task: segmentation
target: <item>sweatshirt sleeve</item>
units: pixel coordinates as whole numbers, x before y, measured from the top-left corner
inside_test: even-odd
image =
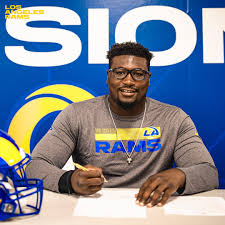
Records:
[[[182,122],[179,128],[175,149],[174,154],[174,158],[177,168],[181,169],[185,173],[186,177],[186,183],[182,194],[191,194],[214,189],[218,187],[218,173],[212,158],[209,153],[207,149],[203,143],[202,140],[198,134],[194,124],[188,115]]]
[[[32,158],[26,168],[26,173],[28,177],[37,178],[42,179],[44,184],[44,188],[52,191],[59,192],[59,187],[58,185],[60,178],[66,171],[61,169],[65,164],[74,151],[76,140],[75,134],[78,129],[73,123],[74,128],[72,132],[70,121],[70,117],[72,113],[72,108],[73,107],[69,106],[57,116],[51,128],[35,147],[32,153]]]

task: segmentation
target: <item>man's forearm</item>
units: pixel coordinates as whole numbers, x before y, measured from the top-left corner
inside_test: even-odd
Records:
[[[203,164],[194,165],[190,167],[183,168],[181,167],[177,167],[180,169],[185,173],[186,177],[186,181],[184,190],[182,194],[191,194],[214,189],[218,187],[218,174],[217,170],[215,166],[208,163],[201,163]]]
[[[58,184],[60,177],[67,171],[58,168],[55,166],[47,162],[42,159],[39,159],[34,157],[31,161],[27,166],[26,169],[26,173],[29,178],[36,178],[41,179],[43,180],[44,188],[52,191],[59,192]]]

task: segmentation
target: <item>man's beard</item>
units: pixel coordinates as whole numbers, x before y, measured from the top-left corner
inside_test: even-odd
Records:
[[[125,110],[127,110],[131,109],[137,104],[137,100],[136,100],[132,102],[123,102],[118,99],[117,98],[117,103],[119,106]]]

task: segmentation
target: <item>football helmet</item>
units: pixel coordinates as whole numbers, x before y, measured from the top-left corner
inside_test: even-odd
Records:
[[[22,150],[24,149],[19,148],[15,142],[8,134],[1,130],[0,131],[0,221],[13,217],[29,215],[38,214],[40,210],[42,202],[43,192],[43,184],[42,180],[36,179],[28,179],[25,172],[25,168],[27,164],[32,158]]]

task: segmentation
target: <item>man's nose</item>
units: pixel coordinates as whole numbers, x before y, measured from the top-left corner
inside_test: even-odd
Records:
[[[130,73],[128,73],[128,75],[123,79],[123,83],[130,84],[128,85],[134,84],[135,81],[134,80]]]

